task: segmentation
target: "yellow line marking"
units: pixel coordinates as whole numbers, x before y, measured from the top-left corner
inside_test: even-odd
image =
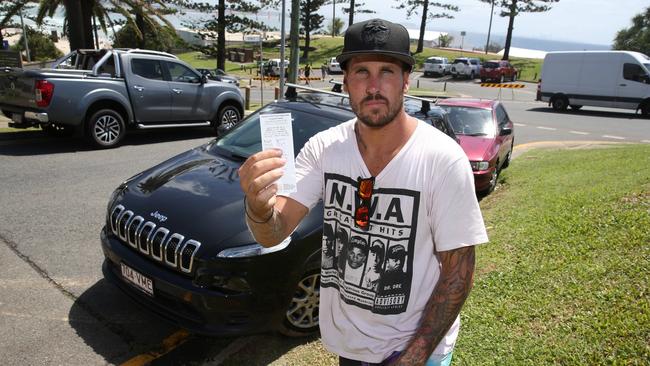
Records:
[[[164,355],[186,342],[190,334],[185,330],[179,330],[162,341],[162,345],[159,349],[150,351],[144,354],[138,355],[123,363],[119,366],[143,366]]]

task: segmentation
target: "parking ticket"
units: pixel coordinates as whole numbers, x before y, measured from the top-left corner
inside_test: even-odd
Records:
[[[286,160],[286,164],[284,167],[284,175],[276,182],[278,186],[278,194],[285,194],[297,191],[296,183],[294,153],[292,126],[292,118],[291,113],[279,113],[277,114],[261,114],[260,119],[261,137],[263,150],[274,148],[281,149]]]

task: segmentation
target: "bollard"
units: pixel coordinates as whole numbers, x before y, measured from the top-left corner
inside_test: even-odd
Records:
[[[250,86],[246,86],[245,89],[245,110],[249,110],[250,108],[250,96],[251,88]]]
[[[447,83],[445,80],[443,87],[443,92],[446,92],[446,87]]]
[[[279,99],[280,91],[279,87],[275,87],[274,90],[274,94],[275,100],[278,100]]]
[[[421,80],[417,79],[417,87],[419,90],[420,86],[420,81]]]

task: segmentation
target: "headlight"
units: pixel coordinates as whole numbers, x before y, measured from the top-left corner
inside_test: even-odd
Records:
[[[289,236],[280,243],[274,246],[268,248],[256,243],[256,244],[249,245],[231,248],[226,249],[218,253],[217,258],[239,258],[252,257],[262,255],[279,251],[284,249],[288,246],[291,241],[291,236]]]
[[[489,167],[489,162],[487,161],[470,161],[470,164],[473,171],[478,171],[487,170]]]

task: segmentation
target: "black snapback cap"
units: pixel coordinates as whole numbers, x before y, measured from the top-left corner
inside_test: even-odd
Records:
[[[358,55],[383,55],[395,58],[403,62],[411,67],[415,64],[415,60],[410,53],[410,38],[408,32],[404,26],[400,24],[396,24],[382,19],[373,19],[362,22],[355,23],[348,27],[345,33],[344,40],[344,45],[342,53],[336,57],[337,61],[345,68],[345,63],[351,58]]]

